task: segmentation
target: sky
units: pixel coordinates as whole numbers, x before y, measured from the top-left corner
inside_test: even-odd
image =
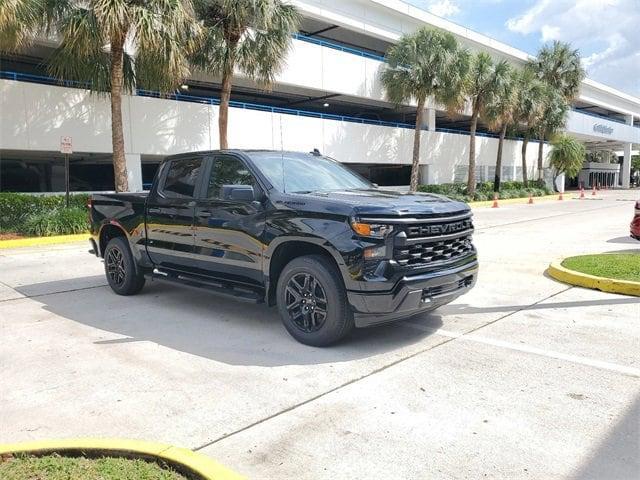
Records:
[[[640,0],[404,0],[409,3],[444,18],[534,55],[541,46],[555,39],[571,43],[580,53],[589,78],[636,96],[640,96]]]

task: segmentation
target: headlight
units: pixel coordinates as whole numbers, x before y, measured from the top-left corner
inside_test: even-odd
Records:
[[[378,238],[384,238],[388,235],[393,231],[393,225],[380,224],[364,223],[353,220],[351,224],[353,230],[359,235],[367,237]]]

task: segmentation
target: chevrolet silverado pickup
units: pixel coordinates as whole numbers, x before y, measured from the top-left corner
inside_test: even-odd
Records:
[[[325,346],[343,339],[354,328],[381,324],[433,310],[456,299],[475,285],[478,269],[477,255],[472,240],[472,213],[466,204],[433,194],[405,193],[380,189],[335,160],[319,154],[255,150],[226,150],[182,154],[166,158],[160,165],[149,194],[95,194],[89,200],[92,252],[103,259],[107,281],[117,295],[131,295],[140,292],[148,278],[198,288],[247,301],[276,306],[288,332],[297,340],[308,345]]]

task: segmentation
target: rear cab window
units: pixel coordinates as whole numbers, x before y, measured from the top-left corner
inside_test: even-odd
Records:
[[[202,166],[202,158],[191,158],[189,159],[179,159],[170,161],[159,191],[160,194],[168,198],[194,198]]]

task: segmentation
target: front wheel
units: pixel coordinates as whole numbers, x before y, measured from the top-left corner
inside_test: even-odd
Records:
[[[285,328],[295,339],[304,344],[321,347],[335,343],[348,335],[354,326],[353,315],[348,303],[345,288],[339,270],[324,257],[319,255],[310,255],[296,258],[286,265],[279,278],[277,286],[277,298],[278,308]]]
[[[134,260],[127,241],[121,237],[117,237],[110,240],[105,250],[104,257],[104,261],[106,277],[110,287],[116,294],[123,295],[132,295],[140,292],[144,285],[145,281],[143,274],[136,270]]]

